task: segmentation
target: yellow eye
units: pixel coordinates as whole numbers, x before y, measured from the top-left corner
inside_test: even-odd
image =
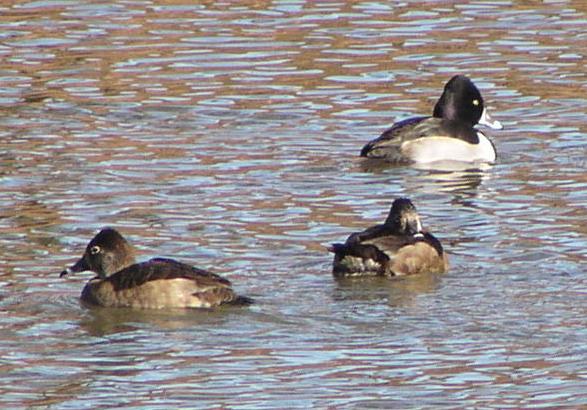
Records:
[[[478,99],[474,99],[472,102],[473,105],[475,106],[479,106],[480,102]]]
[[[94,255],[100,253],[101,249],[99,246],[94,246],[90,249],[90,253]]]

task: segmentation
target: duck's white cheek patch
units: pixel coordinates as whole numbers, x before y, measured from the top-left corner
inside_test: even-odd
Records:
[[[479,144],[471,144],[467,142],[456,138],[442,137],[426,137],[404,143],[401,148],[403,154],[412,160],[420,163],[440,161],[458,161],[469,162],[478,161],[493,162],[496,158],[495,150],[492,144],[483,133],[478,132]]]

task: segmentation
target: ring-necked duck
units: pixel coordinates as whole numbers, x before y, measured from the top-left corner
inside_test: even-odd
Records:
[[[228,303],[239,304],[250,304],[252,300],[235,294],[229,281],[217,275],[171,259],[157,258],[141,263],[136,263],[133,248],[114,228],[104,228],[89,242],[83,255],[74,265],[61,272],[60,277],[72,273],[90,270],[98,275],[89,281],[82,290],[81,299],[87,303],[107,307],[126,307],[150,309],[173,308],[208,308]]]
[[[414,206],[408,198],[399,198],[394,201],[387,218],[383,224],[371,227],[364,231],[351,234],[344,244],[333,244],[328,250],[334,253],[333,274],[337,277],[366,276],[400,276],[421,273],[441,273],[448,270],[448,259],[439,240],[430,233],[423,231],[419,217]]]
[[[494,121],[489,117],[480,92],[470,79],[461,75],[456,75],[446,84],[442,95],[435,106],[432,117],[414,117],[396,123],[379,137],[365,145],[360,153],[362,157],[383,159],[389,162],[397,163],[418,162],[422,163],[439,161],[492,162],[496,160],[496,151],[492,142],[480,131],[474,128],[476,124],[482,124],[494,129],[501,129],[502,125],[498,121]]]

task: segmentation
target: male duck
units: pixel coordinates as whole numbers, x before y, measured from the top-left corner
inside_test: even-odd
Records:
[[[430,233],[423,231],[419,217],[414,206],[408,198],[399,198],[394,201],[388,216],[384,224],[371,227],[364,231],[351,234],[344,244],[333,244],[328,250],[334,253],[333,271],[334,277],[369,276],[401,276],[422,273],[442,273],[448,270],[448,258],[442,247],[441,243]]]
[[[89,304],[107,307],[126,307],[148,309],[177,308],[208,308],[228,303],[237,304],[250,304],[252,299],[236,295],[232,289],[230,281],[214,274],[171,259],[157,258],[141,263],[135,263],[133,247],[114,228],[104,228],[89,243],[82,257],[72,266],[61,272],[60,277],[73,273],[89,270],[95,272],[97,276],[89,281],[82,291],[81,300]]]
[[[432,117],[414,117],[396,123],[379,137],[365,145],[361,152],[361,157],[378,158],[394,163],[423,163],[439,161],[492,162],[496,160],[496,151],[492,142],[480,131],[474,128],[476,124],[482,124],[494,129],[502,129],[502,124],[490,118],[484,105],[483,99],[478,89],[470,79],[462,75],[456,75],[446,84],[442,95],[435,106]]]

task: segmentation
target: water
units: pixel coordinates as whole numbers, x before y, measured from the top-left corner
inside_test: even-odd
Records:
[[[116,1],[108,4],[43,0],[3,2],[0,14],[0,408],[456,408],[587,407],[587,281],[584,267],[587,259],[586,94],[587,8],[582,0],[524,4],[507,1],[464,2],[211,2],[195,3]],[[80,255],[87,241],[103,226],[116,226],[137,246],[141,258],[170,256],[229,277],[238,291],[259,301],[251,308],[158,312],[83,308],[77,301],[88,274],[60,280],[58,273]],[[469,74],[479,86],[494,118],[506,125],[503,131],[488,131],[499,151],[499,161],[488,169],[443,171],[402,167],[370,167],[357,158],[360,148],[395,120],[430,112],[445,82],[455,73]],[[384,219],[392,199],[408,195],[419,209],[425,225],[444,242],[452,263],[448,274],[395,280],[335,282],[330,273],[332,259],[325,246]]]

